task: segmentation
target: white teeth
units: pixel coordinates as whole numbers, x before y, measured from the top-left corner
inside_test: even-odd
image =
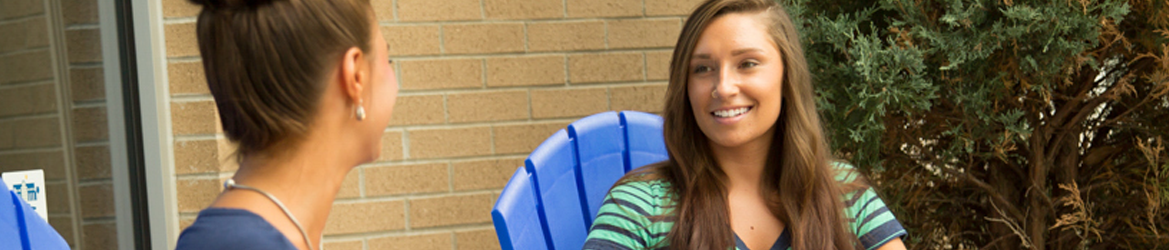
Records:
[[[718,117],[723,118],[728,118],[738,116],[748,111],[750,109],[746,107],[742,107],[744,108],[731,109],[727,110],[722,110],[714,111],[713,114]]]

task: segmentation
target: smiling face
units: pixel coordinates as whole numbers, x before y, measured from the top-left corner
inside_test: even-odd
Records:
[[[716,18],[702,31],[690,61],[688,83],[688,95],[695,119],[702,132],[710,139],[711,146],[717,148],[740,148],[747,145],[770,145],[774,130],[774,126],[781,111],[784,65],[776,45],[767,31],[762,15],[755,13],[733,13]]]

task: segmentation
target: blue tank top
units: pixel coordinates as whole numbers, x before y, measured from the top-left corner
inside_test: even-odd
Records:
[[[258,215],[249,211],[238,209],[216,208],[209,208],[200,212],[195,222],[181,233],[177,243],[176,250],[227,249],[298,249],[285,236],[269,223]]]

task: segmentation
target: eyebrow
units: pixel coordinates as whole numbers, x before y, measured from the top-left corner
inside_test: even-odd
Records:
[[[732,56],[736,56],[747,53],[752,52],[761,52],[764,50],[757,48],[742,48],[744,49],[739,49],[732,51]],[[691,59],[711,59],[711,54],[707,54],[703,53],[705,54],[694,54]]]

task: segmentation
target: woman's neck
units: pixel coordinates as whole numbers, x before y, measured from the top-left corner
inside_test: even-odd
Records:
[[[352,154],[353,151],[346,152],[332,143],[307,140],[295,149],[272,157],[259,156],[246,158],[241,164],[240,169],[232,178],[238,184],[253,187],[268,193],[280,200],[306,231],[312,241],[314,250],[319,246],[325,225],[334,200],[346,175],[358,162],[341,156]],[[300,245],[303,237],[279,207],[262,195],[252,191],[236,189],[222,194],[211,207],[224,207],[239,208],[251,211],[259,215],[287,236],[289,240],[303,249],[310,249]]]
[[[770,140],[759,140],[751,141],[737,147],[724,147],[712,144],[712,150],[714,155],[715,161],[727,176],[727,189],[747,188],[757,190],[761,183],[763,174],[771,144]]]

